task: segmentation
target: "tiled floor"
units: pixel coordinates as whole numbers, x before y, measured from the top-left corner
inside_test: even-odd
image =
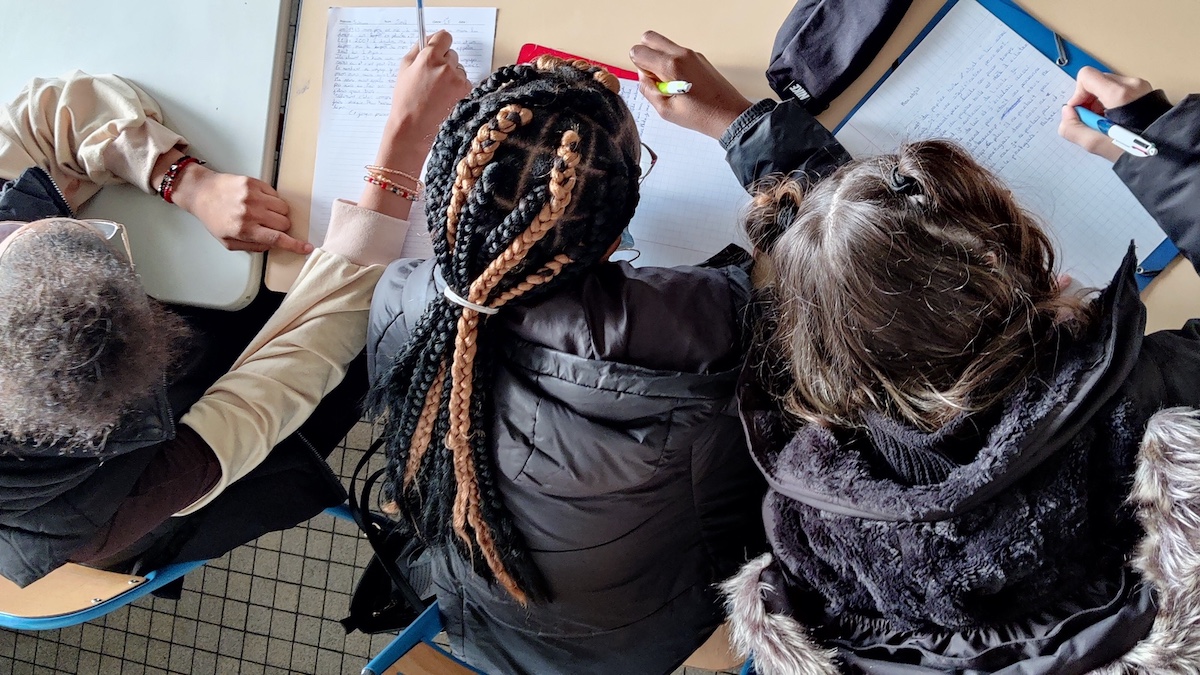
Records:
[[[0,674],[147,675],[152,673],[221,674],[261,674],[302,673],[328,675],[359,673],[367,659],[390,641],[391,635],[346,634],[337,620],[344,617],[358,571],[370,558],[370,547],[352,524],[322,515],[298,527],[264,537],[200,568],[185,578],[185,590],[179,602],[146,597],[95,622],[60,630],[29,633],[0,630]],[[329,461],[346,478],[371,442],[371,426],[359,423]],[[705,675],[708,671],[688,669],[686,675]]]

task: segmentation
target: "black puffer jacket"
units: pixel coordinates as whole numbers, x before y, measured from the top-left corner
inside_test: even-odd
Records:
[[[893,675],[950,672],[1064,675],[1090,673],[1193,673],[1200,658],[1200,508],[1195,486],[1200,483],[1200,415],[1165,408],[1200,405],[1200,322],[1143,337],[1145,309],[1137,298],[1132,253],[1097,302],[1099,317],[1086,337],[1065,343],[1038,366],[1038,375],[993,410],[965,417],[929,435],[889,420],[873,418],[862,432],[842,434],[807,426],[793,432],[750,375],[741,386],[740,404],[755,459],[771,486],[762,511],[774,553],[753,562],[727,584],[735,632],[764,674],[869,673]],[[1191,97],[1148,126],[1142,114],[1167,110],[1160,93],[1109,116],[1155,140],[1161,153],[1153,159],[1122,158],[1114,168],[1194,264],[1200,263],[1200,97]]]
[[[496,412],[491,431],[499,488],[549,587],[553,601],[525,609],[475,574],[455,552],[436,557],[435,580],[444,621],[456,655],[488,673],[667,673],[679,665],[724,619],[713,584],[765,545],[756,509],[764,488],[746,454],[744,439],[730,403],[742,354],[741,324],[750,294],[749,279],[741,267],[634,270],[625,264],[600,264],[576,284],[531,307],[515,307],[499,316],[509,333],[492,393]],[[430,299],[440,296],[431,261],[399,261],[387,270],[375,293],[368,347],[372,377],[385,372]]]

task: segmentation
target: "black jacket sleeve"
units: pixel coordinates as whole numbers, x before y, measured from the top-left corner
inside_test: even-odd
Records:
[[[1158,155],[1142,158],[1126,154],[1115,163],[1114,170],[1184,255],[1200,271],[1200,95],[1191,95],[1145,128],[1143,135],[1158,146]]]
[[[817,182],[851,159],[849,155],[833,135],[796,101],[792,100],[781,103],[766,99],[751,107],[732,124],[721,139],[722,146],[727,152],[727,161],[747,191],[758,181],[773,174],[787,174],[810,183]]]

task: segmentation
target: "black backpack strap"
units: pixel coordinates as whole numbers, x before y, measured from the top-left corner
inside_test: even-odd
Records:
[[[349,492],[349,508],[358,526],[370,543],[375,553],[375,558],[387,573],[393,585],[417,616],[427,607],[403,572],[399,568],[386,545],[386,541],[393,528],[398,524],[370,510],[370,501],[375,485],[386,471],[386,467],[378,470],[366,477],[360,490],[358,486],[359,477],[366,472],[367,465],[384,443],[385,438],[379,438],[373,442],[358,463],[351,477]]]

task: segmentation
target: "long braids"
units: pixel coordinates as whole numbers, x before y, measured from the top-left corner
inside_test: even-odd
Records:
[[[585,62],[543,57],[536,64],[502,67],[458,105],[440,131],[427,168],[427,213],[439,273],[449,290],[467,302],[434,299],[414,327],[407,344],[372,390],[371,409],[383,417],[388,459],[389,492],[402,514],[430,544],[455,547],[483,577],[497,582],[521,604],[546,596],[540,576],[498,490],[491,445],[492,391],[500,348],[495,344],[496,322],[470,305],[497,310],[511,303],[526,303],[559,288],[602,259],[631,218],[637,202],[637,132],[612,74]]]

